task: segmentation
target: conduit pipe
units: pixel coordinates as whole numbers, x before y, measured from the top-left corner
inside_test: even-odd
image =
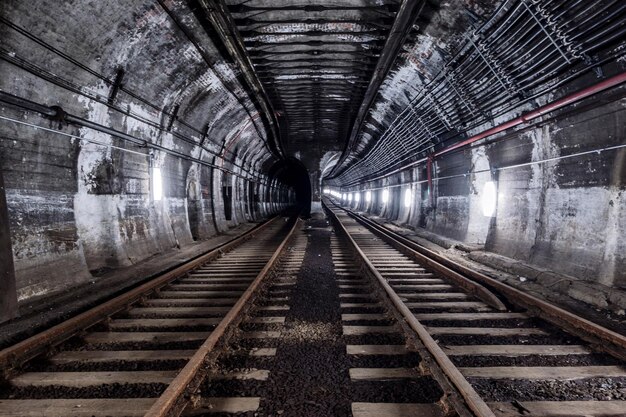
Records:
[[[451,151],[471,144],[485,138],[517,126],[541,116],[566,106],[577,102],[590,96],[616,86],[622,83],[626,82],[626,71],[615,76],[589,87],[569,95],[563,98],[538,108],[510,121],[499,125],[434,153],[431,157],[435,158]]]
[[[438,151],[418,160],[369,181],[372,181],[390,176],[426,162],[431,171],[434,159],[449,152],[472,144],[478,141],[523,124],[546,114],[560,109],[564,107],[575,103],[598,93],[602,92],[626,82],[626,71],[591,86],[566,96],[560,99],[540,107],[519,117],[482,132],[455,144]],[[428,178],[429,194],[432,190],[432,173]]]
[[[63,124],[72,124],[88,128],[123,140],[131,143],[141,148],[154,149],[179,158],[223,171],[245,179],[247,178],[236,172],[191,156],[183,153],[148,141],[91,121],[65,112],[62,108],[58,106],[48,107],[14,95],[0,91],[0,103],[6,103],[24,109],[38,113],[48,118],[54,123],[58,123],[62,127]],[[250,174],[244,167],[235,165],[245,173]],[[77,137],[78,139],[87,141],[98,144],[97,142],[84,138]],[[46,130],[45,128],[31,124],[26,124],[32,127]],[[22,124],[27,123],[7,118],[3,118]],[[66,136],[75,137],[62,132],[57,132]],[[214,155],[214,157],[224,158],[222,156]],[[208,149],[202,147],[202,149],[208,151]]]

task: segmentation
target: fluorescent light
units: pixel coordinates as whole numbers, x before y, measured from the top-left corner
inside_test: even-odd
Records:
[[[388,202],[389,198],[389,191],[388,189],[384,189],[382,193],[382,203],[386,204]]]
[[[492,217],[495,213],[497,204],[497,191],[496,184],[492,181],[487,181],[484,185],[481,197],[481,203],[484,216],[488,217]]]
[[[151,167],[152,189],[152,197],[154,201],[161,201],[163,193],[161,169],[156,167]]]
[[[371,200],[371,192],[369,191],[367,191],[365,195],[365,198],[366,202],[370,202]]]
[[[352,200],[352,195],[350,192],[347,196],[348,203],[349,202],[353,201]]]
[[[411,206],[412,202],[412,193],[410,189],[407,189],[405,192],[404,204],[405,208],[409,208]]]
[[[356,203],[357,201],[357,204],[360,200],[360,193],[356,193],[354,197]]]

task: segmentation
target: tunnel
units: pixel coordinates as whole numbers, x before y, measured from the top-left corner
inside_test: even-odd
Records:
[[[293,194],[292,200],[295,204],[296,210],[300,211],[304,217],[309,216],[311,211],[312,193],[310,178],[309,173],[304,165],[298,160],[294,158],[278,161],[270,170],[269,177],[282,184],[290,188]]]
[[[1,0],[0,5],[0,389],[0,416],[43,415],[192,415],[373,416],[626,416],[626,4],[623,0],[31,0]]]

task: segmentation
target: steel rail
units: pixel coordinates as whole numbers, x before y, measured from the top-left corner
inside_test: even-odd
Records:
[[[393,236],[386,234],[384,230],[379,230],[379,225],[370,223],[371,221],[363,220],[351,211],[335,204],[334,205],[338,208],[346,211],[350,216],[364,224],[368,227],[373,228],[379,233],[388,244],[412,258],[417,262],[426,266],[452,281],[457,285],[498,311],[507,311],[508,309],[496,295],[488,289],[474,281],[464,276],[466,272],[460,273],[431,256],[423,254]]]
[[[496,291],[513,304],[528,310],[529,314],[539,317],[580,337],[589,342],[597,348],[625,361],[626,359],[626,336],[620,334],[545,301],[541,299],[458,263],[390,230],[377,223],[343,207],[339,207],[360,223],[368,226],[402,245],[422,254],[426,258],[431,258],[445,266],[466,276]]]
[[[324,200],[322,204],[326,211],[331,214],[331,218],[338,228],[340,232],[349,242],[360,259],[367,269],[377,280],[384,290],[389,299],[397,310],[402,316],[408,325],[416,334],[446,376],[457,390],[475,416],[480,417],[495,417],[494,413],[452,362],[435,340],[432,337],[427,330],[419,321],[387,282],[358,245],[336,215],[328,206]]]
[[[252,283],[245,291],[233,307],[222,320],[196,352],[189,360],[185,366],[171,382],[168,387],[147,412],[143,417],[154,417],[177,416],[182,412],[186,403],[184,396],[196,387],[190,387],[198,375],[202,373],[202,369],[207,359],[219,342],[223,341],[225,334],[236,325],[251,305],[250,301],[266,278],[275,266],[287,243],[303,220],[298,218],[295,222],[270,259],[260,272]],[[205,375],[201,375],[195,385],[199,385]]]
[[[193,269],[217,258],[252,238],[257,234],[276,222],[281,216],[275,216],[269,220],[215,248],[210,251],[191,260],[127,292],[101,304],[14,345],[0,351],[0,368],[1,376],[8,379],[12,370],[29,360],[47,351],[51,347],[59,344],[82,331],[86,328],[98,323],[119,312]]]
[[[507,311],[508,309],[496,295],[482,285],[462,275],[468,273],[464,270],[461,274],[438,260],[433,259],[434,257],[423,254],[395,238],[395,237],[380,230],[378,226],[365,221],[360,222],[378,231],[380,236],[391,246],[412,258],[419,263],[427,266],[431,269],[436,271],[443,276],[452,281],[457,285],[498,311]],[[347,211],[349,215],[358,221],[362,220],[352,212],[341,207],[337,207]]]

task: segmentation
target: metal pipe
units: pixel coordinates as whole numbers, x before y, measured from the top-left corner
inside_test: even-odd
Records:
[[[404,166],[396,169],[384,175],[375,178],[369,181],[373,181],[391,176],[407,169],[421,164],[428,161],[431,156],[435,158],[455,150],[472,144],[480,140],[515,127],[546,114],[582,100],[598,93],[602,92],[626,82],[626,71],[617,75],[560,99],[540,107],[517,118],[494,127],[441,150]]]
[[[60,123],[70,123],[95,130],[132,143],[142,148],[155,149],[180,158],[206,166],[213,167],[240,177],[245,178],[241,175],[225,168],[215,166],[205,161],[159,145],[151,143],[149,141],[135,137],[119,131],[64,112],[60,107],[49,107],[0,91],[0,101],[20,108],[39,113],[51,119]],[[100,143],[99,142],[57,131],[6,117],[2,117],[2,119],[29,126],[35,128],[54,132],[62,135],[97,144],[135,153],[140,153],[132,150],[127,150],[111,145]],[[241,166],[242,171],[246,172]]]
[[[491,136],[517,126],[556,110],[577,102],[583,99],[616,86],[622,83],[626,82],[626,71],[615,76],[589,87],[569,95],[563,98],[538,108],[508,122],[506,122],[441,150],[432,155],[438,157],[459,148],[467,146],[487,137]]]
[[[358,112],[352,127],[351,132],[340,160],[331,173],[331,176],[339,166],[345,161],[352,149],[367,114],[384,80],[400,52],[406,38],[410,32],[417,17],[420,13],[425,3],[424,1],[412,0],[404,0],[401,5],[384,46],[383,51],[378,61]]]

